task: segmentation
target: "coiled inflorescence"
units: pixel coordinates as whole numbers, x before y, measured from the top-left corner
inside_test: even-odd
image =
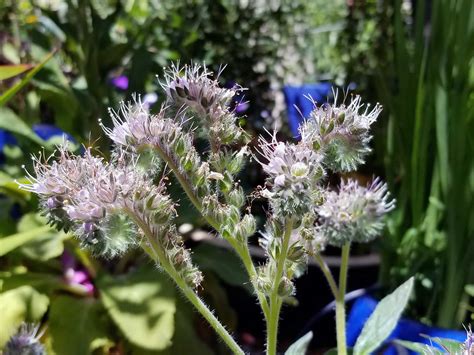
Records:
[[[320,180],[324,175],[324,171],[321,164],[322,156],[303,144],[292,144],[280,142],[279,143],[273,135],[271,142],[268,142],[261,138],[259,147],[261,155],[265,161],[261,162],[264,170],[268,174],[267,183],[270,190],[263,191],[269,199],[272,207],[276,215],[282,216],[301,215],[311,210],[320,198],[320,189],[318,184]]]
[[[324,203],[317,208],[317,213],[319,217],[319,222],[318,230],[324,237],[330,245],[341,246],[349,242],[368,242],[376,238],[381,232],[384,226],[383,220],[383,216],[395,207],[395,201],[390,199],[386,184],[376,178],[371,184],[366,187],[359,185],[356,181],[352,180],[342,181],[338,192],[334,191],[327,192]]]
[[[30,176],[30,184],[21,185],[26,189],[37,194],[40,198],[43,212],[52,224],[67,231],[71,230],[83,246],[98,254],[110,257],[123,253],[131,246],[138,244],[139,240],[138,235],[147,233],[145,226],[169,258],[170,262],[174,261],[178,249],[186,255],[180,259],[179,268],[193,286],[197,286],[201,278],[200,273],[191,265],[190,258],[172,224],[172,220],[175,216],[174,204],[167,194],[163,180],[157,185],[135,166],[135,161],[124,152],[116,154],[115,160],[110,163],[92,155],[91,150],[87,149],[81,157],[68,152],[64,145],[58,149],[58,158],[50,164],[35,157],[34,171],[36,176]]]
[[[236,93],[243,89],[239,87],[225,88],[219,86],[218,79],[220,73],[218,73],[217,78],[213,78],[213,73],[209,71],[206,66],[194,65],[181,67],[174,65],[165,72],[165,81],[161,84],[167,95],[168,104],[177,108],[185,107],[198,117],[202,126],[209,137],[211,145],[215,153],[221,145],[227,145],[237,141],[242,137],[243,132],[236,124],[236,117],[230,109],[230,104]]]
[[[324,155],[324,165],[335,172],[345,172],[355,170],[357,166],[363,163],[366,156],[370,151],[369,143],[371,139],[369,132],[371,126],[376,120],[382,109],[381,105],[377,104],[371,109],[369,105],[364,105],[361,101],[361,97],[357,95],[351,98],[349,105],[341,104],[337,105],[337,93],[335,94],[334,105],[327,104],[320,106],[315,106],[309,117],[300,127],[301,140],[306,144],[313,147],[314,151],[321,151]]]

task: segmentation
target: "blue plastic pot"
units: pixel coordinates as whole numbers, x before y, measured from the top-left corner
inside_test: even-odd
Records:
[[[290,129],[295,138],[299,138],[298,128],[305,118],[307,118],[314,107],[312,102],[306,97],[309,96],[318,103],[318,105],[326,102],[327,98],[331,91],[332,84],[327,82],[321,82],[323,83],[310,84],[299,86],[285,86],[283,90],[287,107],[287,111]]]
[[[420,335],[422,334],[431,337],[438,337],[463,342],[466,338],[466,334],[464,331],[450,330],[428,326],[419,322],[403,318],[399,320],[396,327],[384,344],[388,346],[383,354],[397,354],[395,346],[389,344],[395,339],[421,343],[433,346],[438,346],[432,343],[426,338]],[[348,346],[353,347],[365,323],[377,306],[378,301],[369,295],[365,295],[356,299],[348,316],[346,333]],[[412,351],[408,351],[409,354],[417,354]]]

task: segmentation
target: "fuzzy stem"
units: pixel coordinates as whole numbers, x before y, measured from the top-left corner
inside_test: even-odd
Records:
[[[184,295],[194,306],[227,345],[234,354],[244,354],[244,352],[225,328],[219,321],[213,313],[186,282],[171,264],[167,260],[161,248],[157,244],[151,231],[147,224],[140,219],[133,216],[134,221],[139,225],[143,232],[149,245],[142,245],[144,250],[173,280]]]
[[[325,277],[329,285],[334,298],[338,298],[339,290],[334,278],[327,264],[319,253],[316,253],[314,257]]]
[[[271,292],[270,301],[269,318],[267,322],[267,355],[275,355],[277,348],[277,341],[279,318],[282,302],[278,295],[278,288],[283,276],[289,245],[292,229],[293,231],[293,222],[291,219],[286,222],[281,251],[276,262],[277,268],[273,285],[272,294]]]
[[[205,219],[209,225],[215,229],[218,233],[222,235],[219,223],[212,218],[202,213],[202,204],[198,197],[194,192],[192,187],[189,182],[181,172],[174,160],[158,145],[153,145],[152,148],[155,149],[162,159],[166,162],[173,172],[189,199]],[[234,249],[242,261],[255,291],[265,317],[267,319],[269,310],[267,300],[262,292],[260,292],[254,283],[257,273],[254,265],[252,261],[248,247],[246,244],[239,244],[231,239],[226,239]]]
[[[347,353],[346,337],[345,312],[345,297],[347,281],[347,277],[348,265],[350,250],[350,243],[345,243],[342,248],[341,263],[339,278],[339,292],[336,298],[336,325],[337,343],[338,355],[346,355]]]

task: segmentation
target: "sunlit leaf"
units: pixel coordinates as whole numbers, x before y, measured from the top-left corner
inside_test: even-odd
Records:
[[[31,65],[27,64],[20,64],[16,65],[0,65],[0,80],[4,80],[13,77],[22,73],[26,71],[31,68]]]
[[[310,331],[290,346],[285,353],[285,355],[303,355],[305,354],[310,343],[313,337],[313,333]]]
[[[35,76],[37,72],[41,70],[46,63],[51,59],[55,52],[55,50],[44,57],[42,61],[30,71],[24,77],[21,81],[14,85],[10,88],[4,93],[0,97],[0,107],[5,105],[13,96],[27,84],[28,84],[31,79]]]
[[[102,301],[111,317],[126,338],[132,343],[143,348],[151,350],[161,350],[170,346],[174,331],[174,318],[176,310],[174,287],[167,278],[156,269],[149,268],[138,270],[130,274],[119,277],[112,277],[105,275],[98,281]]]
[[[93,298],[77,298],[66,296],[59,296],[52,301],[49,317],[48,328],[52,338],[52,346],[54,351],[59,354],[89,355],[96,349],[105,346],[110,343],[108,334],[109,324],[107,320],[106,313],[100,302]]]
[[[400,286],[392,293],[381,300],[365,324],[354,348],[354,354],[369,354],[378,348],[382,343],[393,331],[403,311],[407,304],[413,288],[414,280],[412,277]]]
[[[19,326],[23,321],[32,322],[40,320],[48,308],[49,301],[48,297],[39,293],[30,286],[23,286],[18,288],[7,291],[0,294],[0,350],[4,346],[6,342],[12,334],[14,334]]]
[[[23,136],[40,145],[44,145],[45,143],[42,139],[38,137],[30,127],[19,117],[11,110],[9,108],[1,107],[0,103],[0,128],[10,132],[16,134]]]

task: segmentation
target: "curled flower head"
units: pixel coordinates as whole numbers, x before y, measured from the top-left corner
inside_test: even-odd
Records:
[[[369,143],[371,139],[369,132],[371,126],[376,120],[382,109],[381,105],[377,104],[372,108],[368,105],[364,105],[358,95],[351,98],[349,105],[341,104],[337,105],[337,93],[335,93],[335,105],[326,104],[319,107],[315,106],[309,117],[300,128],[300,132],[302,141],[315,149],[324,153],[324,165],[330,169],[337,172],[342,171],[351,171],[356,169],[358,165],[362,164],[366,156],[370,151]]]
[[[180,106],[184,104],[198,113],[207,114],[212,107],[217,106],[226,107],[238,91],[238,87],[226,88],[220,87],[218,81],[212,78],[213,73],[204,66],[195,64],[181,68],[177,65],[173,65],[165,71],[165,81],[162,85],[170,100],[172,100]],[[217,76],[220,76],[221,70]]]
[[[43,212],[48,218],[50,223],[66,231],[71,230],[79,239],[82,245],[91,249],[95,252],[107,256],[114,256],[124,252],[127,248],[136,243],[136,228],[125,212],[136,208],[138,194],[154,195],[156,201],[162,200],[160,212],[164,212],[165,218],[171,218],[172,204],[168,196],[164,194],[164,185],[155,186],[134,168],[133,162],[124,162],[125,157],[112,164],[92,155],[90,149],[86,150],[83,156],[76,156],[68,152],[64,147],[60,147],[58,159],[49,164],[35,157],[35,177],[30,176],[31,184],[21,186],[39,195]]]
[[[311,209],[315,202],[319,198],[320,190],[318,183],[324,174],[321,162],[321,155],[303,144],[292,144],[280,142],[279,143],[273,135],[271,142],[267,142],[262,137],[259,142],[260,153],[266,162],[261,162],[263,169],[268,175],[267,182],[270,189],[267,193],[273,208],[277,214],[280,212],[284,215],[291,215],[295,213],[303,213]]]
[[[38,339],[43,335],[40,333],[38,333],[39,327],[38,325],[30,324],[23,323],[17,333],[10,338],[5,346],[3,353],[5,355],[42,355],[47,354],[43,346]]]
[[[219,85],[218,78],[222,70],[217,74],[217,78],[213,78],[213,73],[208,70],[206,66],[195,65],[180,67],[176,65],[171,66],[165,73],[165,81],[161,84],[167,95],[170,105],[179,108],[185,108],[195,114],[200,121],[206,133],[209,137],[213,145],[217,146],[229,144],[240,139],[243,133],[236,123],[237,116],[229,109],[231,101],[237,93],[244,90],[237,86],[226,88]]]
[[[389,193],[387,190],[387,185],[376,178],[369,186],[365,187],[359,185],[356,181],[352,180],[342,181],[338,192],[333,191],[326,193],[326,198],[323,204],[317,208],[317,212],[320,223],[318,227],[318,232],[322,234],[330,245],[337,246],[341,246],[349,242],[368,242],[376,238],[382,231],[384,227],[383,216],[395,207],[395,201],[389,199]]]

